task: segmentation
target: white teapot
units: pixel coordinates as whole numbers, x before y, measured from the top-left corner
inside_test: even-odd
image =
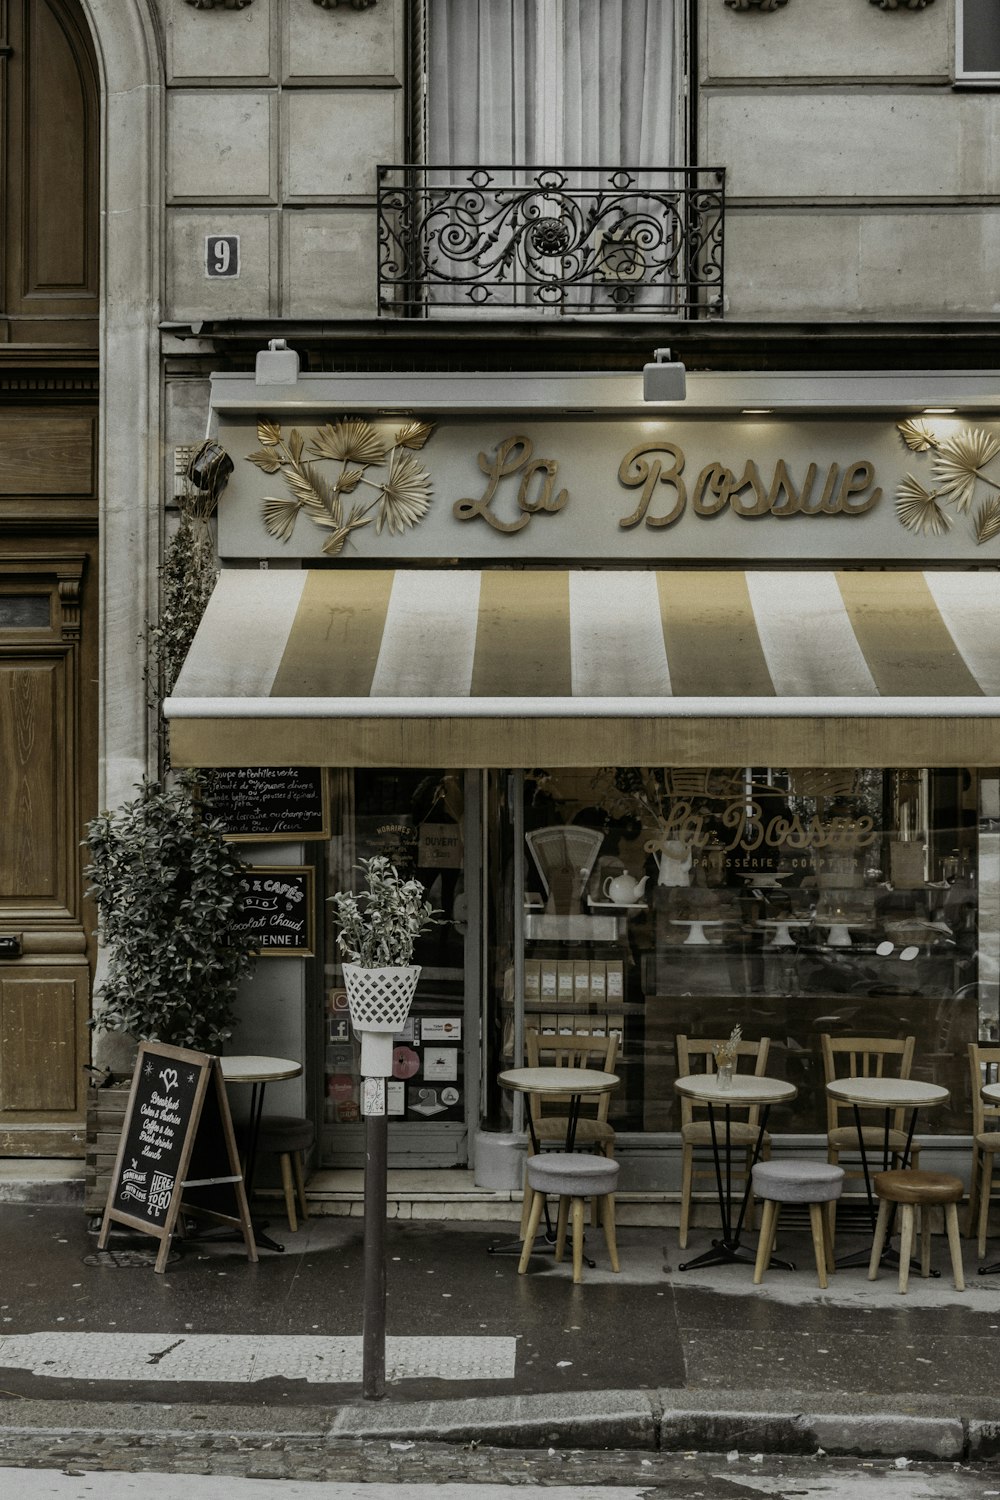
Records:
[[[648,878],[644,876],[641,880],[637,880],[626,872],[623,871],[620,875],[607,877],[604,882],[603,892],[614,904],[625,905],[636,904],[641,900]]]

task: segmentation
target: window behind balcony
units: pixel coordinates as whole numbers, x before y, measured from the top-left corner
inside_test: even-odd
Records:
[[[677,166],[682,160],[681,121],[682,5],[671,0],[426,0],[426,160],[433,164],[646,167]]]
[[[723,171],[685,166],[686,0],[419,0],[414,11],[414,149],[409,163],[381,168],[379,195],[379,308],[388,313],[418,316],[614,314],[684,317],[718,314],[722,306]]]

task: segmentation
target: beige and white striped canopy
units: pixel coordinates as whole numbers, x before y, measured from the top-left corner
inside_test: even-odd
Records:
[[[476,766],[597,765],[996,765],[1000,756],[1000,573],[990,571],[468,570],[224,570],[167,708],[175,765],[278,764]]]

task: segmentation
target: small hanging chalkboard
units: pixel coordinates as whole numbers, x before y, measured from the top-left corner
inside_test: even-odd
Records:
[[[234,767],[217,769],[208,773],[205,797],[213,815],[222,822],[228,838],[260,841],[322,839],[329,837],[329,807],[326,772],[322,767]]]
[[[98,1245],[105,1249],[113,1222],[147,1233],[161,1242],[154,1269],[163,1272],[180,1210],[241,1229],[250,1261],[258,1258],[219,1057],[157,1042],[140,1044]],[[206,1204],[203,1190],[211,1190],[216,1205],[222,1193],[236,1211],[228,1214]],[[199,1189],[203,1201],[195,1202],[189,1195]]]
[[[261,956],[308,957],[314,953],[314,872],[311,866],[246,867],[242,877],[245,890],[244,910],[241,916],[231,922],[232,930],[248,936],[252,941],[254,951]]]

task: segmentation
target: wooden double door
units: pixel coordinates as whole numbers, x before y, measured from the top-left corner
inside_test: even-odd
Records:
[[[0,1156],[82,1156],[89,1045],[90,971],[93,919],[85,901],[81,840],[86,820],[95,810],[97,723],[97,541],[78,537],[0,540],[0,994]]]
[[[0,0],[0,1156],[83,1155],[94,915],[86,908],[81,843],[86,820],[96,811],[98,679],[98,518],[97,511],[99,106],[97,68],[79,0]]]

